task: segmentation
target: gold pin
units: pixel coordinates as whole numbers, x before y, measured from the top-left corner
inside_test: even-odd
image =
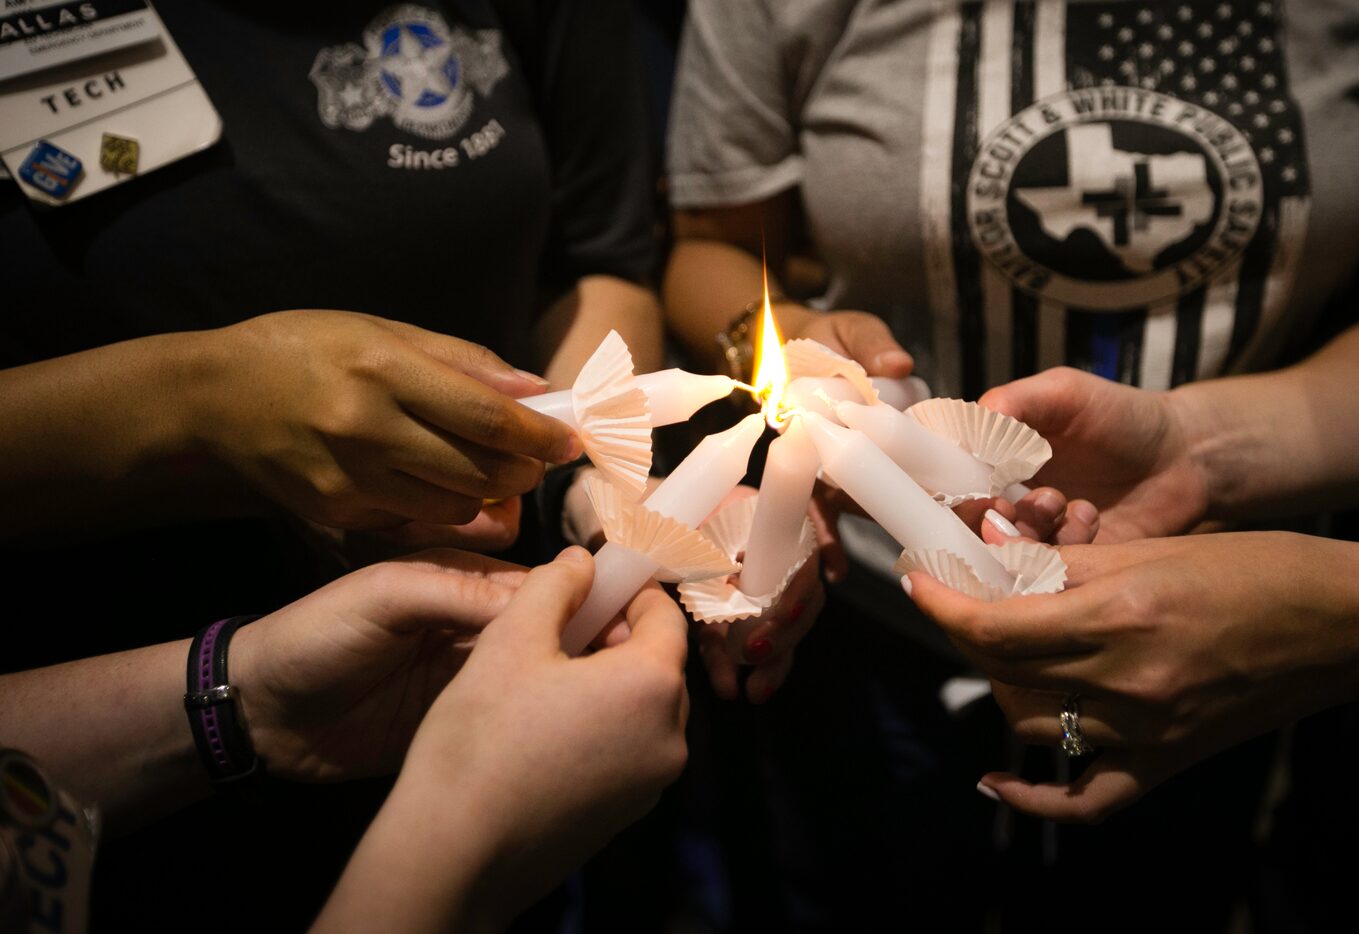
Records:
[[[100,155],[100,165],[105,171],[121,174],[136,174],[139,162],[140,148],[138,141],[108,133],[104,133],[101,140]]]

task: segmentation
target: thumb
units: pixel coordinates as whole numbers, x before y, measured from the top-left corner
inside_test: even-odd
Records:
[[[1078,414],[1088,401],[1092,390],[1092,382],[1099,378],[1068,367],[1059,367],[996,387],[983,394],[978,401],[979,405],[1023,422],[1041,432],[1049,427],[1065,424]]]
[[[515,368],[484,346],[450,336],[423,329],[403,322],[389,321],[388,325],[411,344],[435,359],[512,398],[517,398],[542,393],[548,386],[548,382],[540,376]]]
[[[549,657],[561,653],[561,636],[567,622],[585,601],[594,579],[594,562],[588,551],[576,545],[564,550],[550,563],[531,570],[503,612],[487,626],[483,640],[490,639],[494,644],[514,646],[516,652],[528,651],[540,657]]]
[[[850,358],[860,363],[870,376],[898,378],[908,375],[913,368],[913,359],[898,343],[885,322],[877,316],[863,312],[842,312],[837,315],[835,327],[837,337]]]

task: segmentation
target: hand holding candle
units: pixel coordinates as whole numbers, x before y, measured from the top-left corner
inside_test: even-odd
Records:
[[[676,469],[644,502],[645,508],[695,528],[740,481],[746,470],[751,451],[764,430],[764,417],[752,414],[727,431],[705,438]],[[610,542],[596,555],[596,576],[587,601],[568,624],[563,635],[563,649],[569,654],[579,654],[614,617],[624,605],[661,567],[653,558]]]
[[[743,550],[745,567],[736,579],[688,580],[680,586],[685,605],[701,621],[726,621],[765,615],[812,551],[807,514],[818,470],[823,471],[904,546],[903,560],[985,594],[1009,595],[1030,586],[1029,570],[1042,575],[1046,587],[1059,577],[1053,563],[1024,550],[991,549],[919,485],[879,445],[885,445],[930,477],[931,485],[942,490],[982,485],[981,495],[993,492],[995,473],[975,456],[884,404],[862,368],[814,342],[800,339],[790,347],[791,374],[766,294],[755,387],[748,387],[762,403],[762,414],[748,417],[734,428],[704,440],[641,506],[609,497],[613,533],[598,558],[600,571],[588,600],[568,626],[562,642],[567,653],[581,652],[646,580],[655,575],[663,563],[652,539],[632,534],[634,527],[665,528],[670,536],[682,539],[737,485],[765,421],[785,434],[771,445],[757,503],[745,515],[739,544],[713,535],[730,559]],[[674,372],[657,380],[651,394],[658,400],[673,392],[666,418],[684,415],[683,385],[699,387],[698,378]],[[822,380],[804,383],[795,394],[788,394],[790,375]],[[695,398],[727,388],[709,380]],[[1020,441],[1033,442],[1033,433],[1019,423],[1006,420],[1019,428]],[[868,405],[843,400],[846,386]],[[843,427],[842,419],[863,429]]]

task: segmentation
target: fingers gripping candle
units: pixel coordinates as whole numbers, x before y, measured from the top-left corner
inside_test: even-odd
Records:
[[[746,472],[750,455],[765,426],[763,415],[752,414],[727,431],[706,437],[644,502],[647,508],[691,527],[697,527],[739,483]],[[596,554],[594,583],[585,603],[567,625],[563,635],[563,650],[571,655],[578,655],[604,627],[660,568],[656,562],[634,551],[609,542]]]

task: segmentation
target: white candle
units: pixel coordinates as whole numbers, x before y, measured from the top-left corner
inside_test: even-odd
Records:
[[[880,401],[899,410],[905,410],[915,403],[931,397],[931,393],[928,386],[922,378],[910,376],[900,379],[894,379],[875,377],[870,380],[879,394]]]
[[[932,432],[911,416],[884,405],[867,406],[851,402],[842,402],[835,407],[841,423],[864,434],[927,491],[951,496],[990,492],[992,468],[949,440]]]
[[[860,432],[839,426],[813,412],[801,416],[816,447],[825,472],[904,548],[925,550],[944,549],[965,560],[982,581],[1009,592],[1014,580],[996,558],[953,512],[937,503],[889,457]]]
[[[834,403],[845,401],[862,403],[863,397],[850,382],[842,377],[799,377],[788,384],[784,400],[785,408],[797,408],[815,412],[834,421],[838,419],[832,407]],[[871,381],[884,405],[893,409],[904,409],[928,397],[928,388],[920,378],[910,377],[900,380],[875,377]],[[825,398],[832,400],[831,404],[826,403]]]
[[[697,411],[712,402],[730,395],[736,387],[736,382],[728,376],[696,374],[676,368],[638,375],[635,380],[648,398],[653,428],[686,421]]]
[[[635,376],[637,385],[648,398],[652,427],[658,427],[685,421],[702,407],[718,399],[728,396],[736,386],[735,381],[725,376],[696,374],[676,368]],[[577,428],[570,389],[518,399],[520,403],[541,413],[558,419],[573,427]]]
[[[793,563],[820,463],[816,449],[800,420],[794,417],[782,436],[771,443],[759,489],[758,498],[739,583],[740,589],[748,595],[761,596],[769,593],[780,584]]]
[[[764,431],[764,415],[752,414],[727,431],[706,437],[644,502],[648,508],[693,528],[697,528],[739,483],[746,472],[751,451]],[[654,561],[634,551],[609,542],[596,554],[594,583],[586,602],[567,625],[563,635],[563,649],[570,655],[578,655],[615,615],[659,569]]]

